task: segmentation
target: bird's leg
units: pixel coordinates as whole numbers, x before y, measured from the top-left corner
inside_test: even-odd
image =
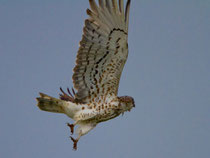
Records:
[[[74,132],[74,126],[78,123],[76,122],[72,124],[68,123],[67,122],[67,126],[69,126],[72,136]]]
[[[74,138],[70,136],[70,137],[73,142],[73,150],[77,150],[77,144],[81,136],[81,135],[80,133],[76,139],[74,139]]]
[[[95,123],[86,123],[82,122],[84,123],[78,121],[78,125],[79,125],[77,129],[77,132],[78,136],[75,140],[73,137],[70,137],[73,142],[73,149],[76,150],[77,150],[77,144],[81,136],[82,136],[86,134],[95,127],[96,127],[97,124]]]

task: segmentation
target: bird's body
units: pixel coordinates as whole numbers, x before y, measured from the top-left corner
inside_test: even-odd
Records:
[[[61,89],[60,99],[54,98],[40,92],[40,96],[38,99],[38,107],[42,110],[52,112],[63,113],[75,121],[73,124],[68,124],[73,134],[74,130],[74,126],[78,125],[77,131],[78,137],[75,139],[71,137],[74,143],[74,149],[77,149],[77,143],[81,136],[87,133],[95,127],[99,123],[115,118],[126,111],[130,111],[133,106],[134,108],[134,101],[132,97],[127,96],[119,97],[117,96],[119,83],[121,74],[128,55],[128,46],[127,42],[129,9],[130,5],[130,0],[127,3],[125,13],[124,10],[123,0],[119,0],[119,6],[116,0],[99,0],[99,7],[94,0],[90,0],[91,10],[87,9],[87,14],[91,17],[85,21],[85,26],[83,30],[84,33],[81,41],[79,50],[77,54],[76,65],[74,69],[73,80],[74,86],[77,91],[76,94],[73,88],[71,93],[67,88],[68,94]]]

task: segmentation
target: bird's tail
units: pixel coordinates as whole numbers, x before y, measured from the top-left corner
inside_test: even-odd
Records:
[[[59,113],[64,113],[64,111],[65,101],[52,97],[42,93],[40,93],[40,97],[36,98],[38,102],[37,106],[42,110],[45,111]]]

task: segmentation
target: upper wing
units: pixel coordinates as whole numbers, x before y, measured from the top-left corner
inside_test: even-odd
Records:
[[[118,91],[118,87],[121,74],[128,55],[128,46],[127,42],[128,28],[129,16],[130,0],[127,1],[125,13],[124,8],[123,0],[119,0],[119,5],[117,4],[117,0],[99,0],[99,5],[96,4],[94,0],[89,0],[90,4],[91,10],[87,9],[87,13],[90,17],[85,20],[85,25],[83,29],[83,34],[79,49],[77,54],[76,65],[74,69],[73,80],[74,86],[77,90],[75,97],[76,101],[79,102],[86,103],[92,101],[96,101],[96,102],[100,99],[106,98],[106,96],[116,96]]]

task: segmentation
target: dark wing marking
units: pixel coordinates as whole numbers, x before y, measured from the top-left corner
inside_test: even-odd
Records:
[[[86,103],[91,102],[96,102],[102,98],[104,98],[117,95],[119,82],[122,70],[127,59],[128,51],[127,39],[128,31],[128,22],[129,16],[130,0],[127,1],[125,14],[124,9],[123,0],[119,0],[119,5],[117,4],[117,0],[99,0],[99,4],[98,6],[94,0],[89,0],[91,9],[87,9],[87,13],[90,17],[85,20],[85,25],[83,29],[83,34],[79,49],[77,54],[76,65],[74,69],[73,80],[74,86],[77,91],[75,98],[76,102]]]

